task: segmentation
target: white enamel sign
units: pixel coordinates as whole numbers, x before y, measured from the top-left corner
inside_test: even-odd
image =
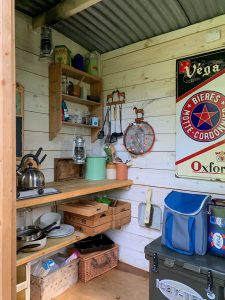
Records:
[[[225,180],[225,83],[225,62],[221,57],[225,57],[225,50],[197,56],[177,61],[177,88],[176,111],[176,173],[178,177],[183,177],[198,178],[210,180]]]

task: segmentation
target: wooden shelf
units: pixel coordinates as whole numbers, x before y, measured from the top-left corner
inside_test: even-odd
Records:
[[[61,119],[62,111],[61,107],[62,103],[62,100],[65,100],[89,106],[89,110],[91,115],[99,118],[99,124],[102,124],[103,118],[102,92],[102,81],[100,77],[94,76],[74,68],[70,66],[58,63],[54,64],[54,63],[49,65],[49,140],[53,140],[59,133],[63,125]],[[95,102],[68,95],[62,95],[62,88],[61,83],[62,79],[62,75],[66,75],[73,78],[80,80],[84,77],[84,82],[89,83],[90,85],[90,95],[97,97],[101,99],[100,103]],[[91,131],[91,141],[93,142],[97,140],[98,131],[98,127],[92,126],[90,127]],[[85,127],[88,125],[84,126],[81,127]]]
[[[45,255],[51,253],[69,245],[74,243],[87,237],[86,235],[80,232],[76,231],[75,232],[75,233],[67,237],[62,238],[52,239],[48,238],[46,246],[42,249],[38,251],[26,253],[22,253],[22,252],[17,255],[17,259],[16,264],[17,267],[21,265],[25,264],[29,262]]]
[[[93,101],[84,99],[70,95],[64,94],[62,94],[62,100],[65,100],[71,102],[80,104],[88,106],[101,106],[102,104],[98,102]]]
[[[100,77],[89,74],[73,67],[68,65],[65,65],[61,64],[62,72],[62,74],[73,78],[79,80],[81,80],[84,76],[84,80],[83,81],[90,84],[94,83],[98,83],[102,81],[102,79]],[[57,63],[56,64],[57,66]]]
[[[64,125],[78,127],[92,128],[99,129],[102,127],[100,126],[94,126],[85,124],[75,123],[62,121],[63,126]]]
[[[104,191],[109,190],[127,187],[131,186],[134,182],[131,180],[91,180],[79,179],[70,180],[59,182],[52,182],[47,184],[46,186],[55,188],[60,189],[61,193],[33,198],[26,199],[22,200],[16,200],[16,209],[28,207],[39,205],[67,199],[95,193]]]

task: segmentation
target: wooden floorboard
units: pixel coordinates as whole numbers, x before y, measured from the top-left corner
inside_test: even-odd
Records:
[[[78,283],[61,295],[54,300],[132,300],[149,300],[148,291],[149,286],[148,277],[133,273],[129,273],[128,270],[114,269],[92,280],[87,283]]]

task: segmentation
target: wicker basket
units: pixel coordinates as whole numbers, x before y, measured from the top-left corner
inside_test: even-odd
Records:
[[[112,248],[104,251],[100,251],[87,254],[83,254],[80,256],[79,273],[79,278],[82,282],[86,282],[108,271],[117,266],[118,262],[118,252],[119,248],[118,245],[114,245]]]
[[[72,261],[67,265],[57,270],[42,278],[39,278],[31,275],[31,300],[50,300],[61,294],[67,289],[73,285],[78,281],[78,259]]]

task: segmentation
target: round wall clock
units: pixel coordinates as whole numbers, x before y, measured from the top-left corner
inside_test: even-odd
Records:
[[[124,137],[124,145],[128,151],[132,153],[132,154],[139,155],[144,154],[150,151],[153,145],[155,140],[155,136],[153,128],[146,122],[144,121],[139,121],[133,123],[128,126],[125,132]]]

